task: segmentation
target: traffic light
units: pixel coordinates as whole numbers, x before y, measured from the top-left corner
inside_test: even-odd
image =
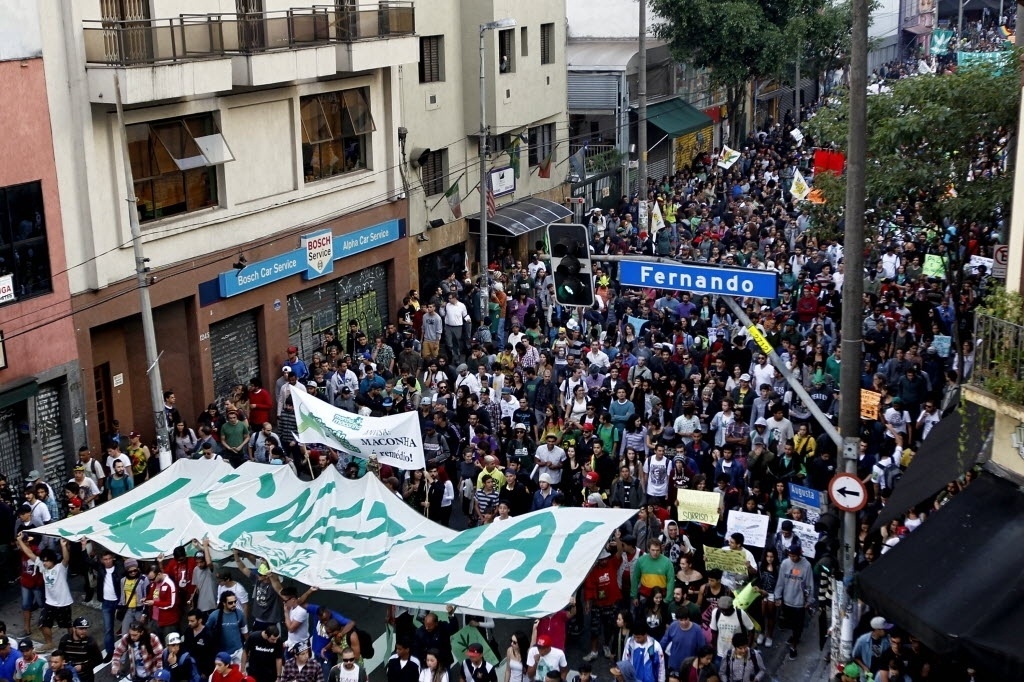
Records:
[[[592,306],[594,302],[593,280],[589,249],[588,228],[579,224],[550,224],[548,228],[548,232],[556,300],[559,305],[574,306]]]

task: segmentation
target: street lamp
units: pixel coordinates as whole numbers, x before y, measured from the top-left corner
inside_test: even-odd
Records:
[[[488,254],[488,233],[486,167],[488,128],[486,122],[486,100],[485,35],[487,31],[516,27],[516,21],[513,17],[485,23],[480,25],[479,39],[480,71],[479,77],[480,81],[480,181],[479,187],[480,195],[480,212],[479,216],[480,234],[480,261],[483,269],[481,273],[483,282],[487,284],[486,273],[489,261]]]

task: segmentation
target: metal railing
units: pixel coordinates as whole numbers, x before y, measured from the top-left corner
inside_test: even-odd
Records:
[[[183,14],[176,18],[140,20],[84,20],[86,59],[87,64],[128,66],[146,64],[154,64],[267,52],[334,43],[341,43],[415,34],[415,15],[413,1],[391,2],[383,1],[376,5],[318,6],[280,11],[237,14]]]
[[[1011,402],[1024,403],[1024,339],[1024,327],[1002,319],[983,314],[977,314],[975,320],[975,335],[976,343],[974,368],[966,383],[985,390]]]

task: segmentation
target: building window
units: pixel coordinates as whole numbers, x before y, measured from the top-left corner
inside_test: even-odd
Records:
[[[40,295],[52,293],[52,286],[42,188],[40,180],[27,183],[0,188],[0,280],[4,285],[10,284],[10,294],[5,285],[0,292],[0,306]]]
[[[213,206],[218,203],[218,189],[217,166],[235,159],[216,125],[213,114],[206,113],[193,116],[125,126],[140,222],[144,223]]]
[[[520,30],[520,49],[522,57],[528,57],[528,28],[524,26]]]
[[[555,48],[554,44],[555,36],[555,26],[553,23],[541,24],[541,64],[553,64],[555,60],[554,55]]]
[[[441,194],[447,191],[447,150],[430,151],[421,169],[424,191],[426,196],[431,196]]]
[[[507,29],[499,31],[499,71],[502,73],[515,73],[515,29]]]
[[[445,78],[444,73],[444,35],[420,37],[419,83],[426,83],[443,82]]]
[[[369,168],[371,134],[375,129],[368,102],[368,92],[365,88],[333,92],[300,98],[303,163],[305,181],[310,182]]]
[[[555,125],[553,123],[529,128],[528,136],[529,142],[529,150],[528,159],[531,167],[538,165],[550,156],[553,152],[555,144]]]

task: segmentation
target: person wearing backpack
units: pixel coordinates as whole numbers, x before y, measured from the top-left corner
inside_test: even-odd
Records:
[[[724,658],[734,648],[733,641],[736,636],[740,634],[745,636],[754,629],[754,624],[746,612],[734,608],[733,597],[725,596],[718,599],[718,606],[712,612],[710,627],[712,634],[712,645],[716,647],[718,657]]]
[[[723,658],[719,668],[719,677],[722,682],[761,682],[767,678],[764,662],[760,653],[750,648],[748,636],[744,633],[736,633],[732,639],[732,646]]]

